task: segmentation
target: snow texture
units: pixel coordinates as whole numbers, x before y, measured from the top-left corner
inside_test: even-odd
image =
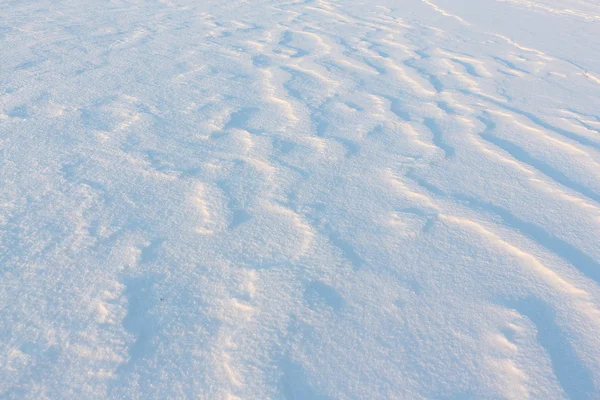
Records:
[[[1,0],[0,17],[0,398],[5,399],[573,399],[600,399],[600,2],[591,0]]]

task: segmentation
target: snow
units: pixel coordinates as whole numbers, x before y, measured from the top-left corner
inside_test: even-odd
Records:
[[[599,399],[600,391],[600,4],[593,0],[307,0],[3,0],[0,9],[0,397],[8,399],[523,399]]]

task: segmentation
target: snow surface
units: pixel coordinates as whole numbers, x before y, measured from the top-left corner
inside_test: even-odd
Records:
[[[600,399],[600,5],[597,0],[246,0],[1,0],[0,11],[0,398],[5,399],[579,399]]]

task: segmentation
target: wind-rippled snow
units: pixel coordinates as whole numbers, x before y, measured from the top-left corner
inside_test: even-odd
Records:
[[[591,0],[379,0],[367,3],[356,0],[207,0],[3,0],[0,7],[0,397],[7,399],[395,399],[600,399],[600,4]]]

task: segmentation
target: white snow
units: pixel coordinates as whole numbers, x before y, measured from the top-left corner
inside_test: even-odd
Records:
[[[595,0],[204,0],[2,0],[0,8],[0,399],[39,399],[600,399],[600,3]]]

